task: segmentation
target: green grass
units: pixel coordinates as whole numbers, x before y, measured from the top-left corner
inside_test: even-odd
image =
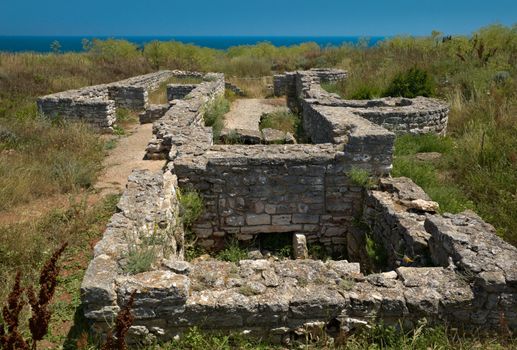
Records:
[[[427,350],[431,349],[450,350],[492,350],[513,349],[517,348],[517,342],[510,338],[495,336],[491,338],[484,338],[480,336],[466,336],[451,328],[441,327],[430,327],[424,321],[413,331],[401,331],[394,327],[380,324],[373,326],[370,330],[356,332],[345,339],[339,339],[337,343],[333,341],[324,333],[315,339],[308,339],[302,336],[293,342],[291,346],[273,345],[265,341],[250,339],[238,333],[227,334],[215,333],[207,333],[195,327],[188,331],[178,340],[165,344],[146,347],[145,350],[202,350],[209,349],[232,350],[243,349],[256,350],[296,348],[311,350],[321,349],[336,350],[371,350],[375,349],[396,350]]]
[[[422,135],[420,136],[408,135],[396,138],[392,176],[403,176],[411,178],[415,183],[423,188],[433,200],[439,203],[441,212],[457,213],[467,209],[475,209],[475,206],[465,193],[461,187],[454,183],[451,178],[447,176],[451,163],[451,159],[456,151],[453,139],[447,137],[443,138],[435,135]],[[423,161],[416,159],[415,154],[424,152],[437,152],[442,155],[438,160],[430,161]]]
[[[226,248],[217,253],[216,258],[223,261],[232,262],[236,263],[247,258],[248,254],[246,249],[241,248],[237,240],[232,240],[226,246]]]
[[[205,110],[204,117],[205,126],[213,127],[212,128],[214,142],[218,142],[220,135],[221,131],[224,127],[224,116],[230,109],[230,105],[228,101],[223,97],[219,97],[212,101]]]
[[[288,132],[292,134],[299,142],[305,142],[306,138],[304,132],[303,127],[300,116],[289,111],[278,111],[265,114],[261,116],[259,127],[260,130],[267,128],[277,129],[287,133]]]
[[[294,135],[297,133],[298,128],[300,128],[301,121],[299,116],[291,112],[287,111],[279,111],[265,114],[261,117],[259,126],[260,130],[267,128],[271,128],[279,130],[286,132],[289,132]]]

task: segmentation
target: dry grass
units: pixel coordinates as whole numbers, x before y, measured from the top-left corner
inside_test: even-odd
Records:
[[[202,78],[190,77],[172,77],[166,81],[161,84],[158,88],[153,91],[149,92],[149,102],[152,104],[164,104],[168,103],[167,98],[167,84],[200,84],[203,80]]]
[[[272,91],[271,91],[270,87],[272,84],[272,77],[268,76],[267,77],[253,78],[226,77],[227,81],[235,85],[245,92],[246,97],[251,98],[264,98],[270,96]]]
[[[103,149],[103,143],[97,135],[84,125],[76,123],[72,124],[63,122],[57,124],[45,119],[21,120],[4,124],[1,129],[0,142],[0,210],[44,196],[48,196],[55,193],[63,193],[90,187],[95,181],[104,154]]]

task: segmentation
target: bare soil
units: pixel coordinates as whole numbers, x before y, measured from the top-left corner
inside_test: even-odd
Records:
[[[286,106],[285,99],[280,98],[274,99],[262,99],[254,98],[252,99],[238,99],[233,102],[229,111],[225,116],[225,127],[231,129],[259,130],[259,126],[260,118],[263,114],[278,111],[285,111],[287,107]]]

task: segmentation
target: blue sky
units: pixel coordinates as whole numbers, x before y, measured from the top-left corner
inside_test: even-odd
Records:
[[[245,0],[88,0],[84,1],[68,0],[0,0],[0,35],[165,35],[249,35],[331,36],[352,35],[383,35],[406,34],[418,35],[429,34],[433,28],[449,34],[468,34],[481,27],[493,23],[511,25],[517,23],[517,0],[375,0],[350,1],[342,0],[263,0],[259,1]]]

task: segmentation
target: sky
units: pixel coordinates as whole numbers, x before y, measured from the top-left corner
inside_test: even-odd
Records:
[[[438,30],[446,34],[468,34],[486,25],[496,23],[512,25],[517,23],[517,0],[366,0],[358,1],[336,0],[298,0],[294,1],[278,0],[117,0],[88,0],[84,1],[70,0],[0,0],[0,35],[141,36],[313,36],[386,36],[399,34],[428,35],[433,30]]]

